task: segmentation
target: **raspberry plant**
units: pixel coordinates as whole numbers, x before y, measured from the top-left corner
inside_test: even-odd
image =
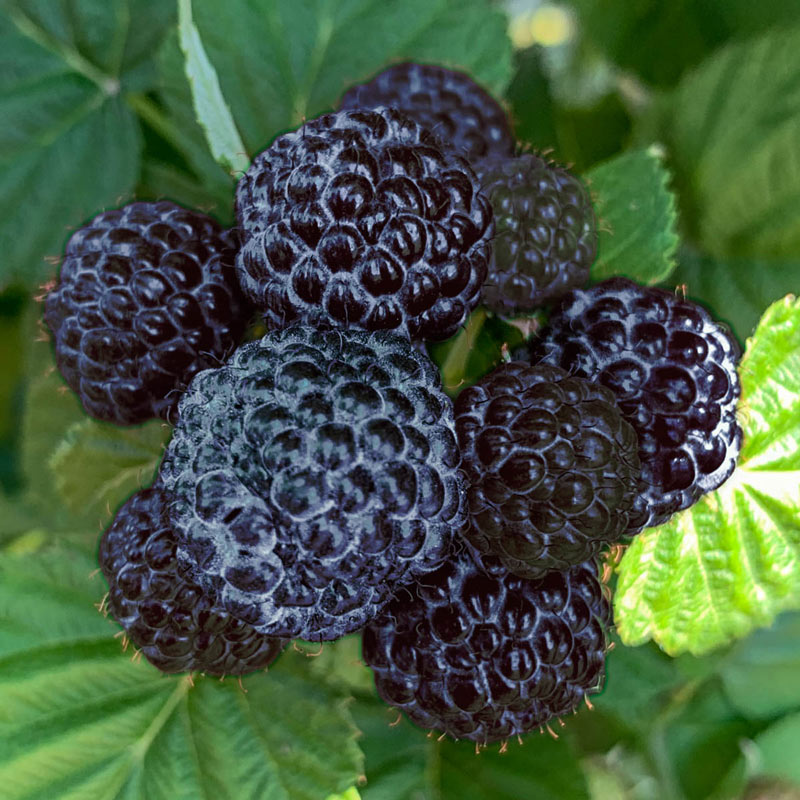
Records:
[[[800,233],[798,201],[800,117],[792,97],[799,80],[800,16],[795,3],[768,0],[757,11],[743,2],[613,4],[576,0],[562,7],[445,0],[287,4],[271,0],[230,0],[223,13],[213,0],[86,0],[59,4],[12,0],[0,10],[0,198],[3,259],[0,265],[0,360],[5,378],[0,397],[0,784],[6,797],[436,798],[609,797],[725,798],[769,793],[800,778],[795,752],[800,726],[800,422]],[[599,230],[589,285],[618,275],[688,297],[731,326],[744,352],[739,368],[742,451],[733,476],[689,508],[642,532],[605,561],[606,582],[613,591],[614,649],[606,654],[606,683],[593,705],[546,731],[475,753],[474,743],[426,736],[379,701],[356,634],[325,645],[294,643],[264,672],[222,682],[203,674],[162,676],[102,613],[107,585],[97,569],[98,537],[124,502],[151,484],[173,431],[159,420],[123,427],[89,418],[58,373],[36,299],[51,289],[69,236],[96,215],[131,202],[169,200],[233,226],[235,182],[274,138],[336,108],[347,90],[370,81],[389,65],[409,62],[449,66],[468,76],[502,105],[519,146],[570,166],[588,188]],[[453,338],[427,346],[452,397],[477,382],[547,324],[548,307],[510,316],[478,305]],[[215,649],[209,634],[218,627],[200,604],[176,620],[201,627],[194,645]],[[551,657],[543,634],[536,650]]]

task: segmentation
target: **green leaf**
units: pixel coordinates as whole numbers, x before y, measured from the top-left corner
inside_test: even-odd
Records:
[[[3,380],[0,384],[0,490],[13,491],[18,488],[19,482],[16,447],[19,427],[20,396],[24,385],[24,310],[30,299],[22,291],[15,289],[0,294],[0,372],[3,376]]]
[[[185,207],[197,209],[211,214],[224,224],[229,226],[233,224],[233,215],[232,186],[216,192],[203,184],[195,178],[169,164],[152,159],[147,159],[143,162],[140,180],[136,192],[138,197],[153,199],[167,199]]]
[[[485,800],[488,796],[498,800],[518,800],[522,798],[581,800],[588,797],[588,791],[570,740],[563,736],[557,740],[537,731],[524,737],[522,745],[510,741],[506,752],[500,752],[500,745],[494,745],[476,754],[474,743],[428,737],[404,718],[398,720],[398,713],[376,700],[360,699],[352,706],[358,728],[365,734],[360,741],[366,757],[367,781],[361,792],[362,800],[406,800],[413,797],[434,800]]]
[[[667,124],[668,142],[684,195],[684,218],[707,252],[717,257],[795,258],[800,247],[800,160],[796,155],[800,146],[800,63],[795,55],[800,48],[800,26],[774,30],[755,39],[727,46],[686,77],[677,88]]]
[[[445,391],[453,397],[463,388],[472,384],[503,360],[504,355],[525,340],[521,328],[508,323],[486,311],[483,307],[479,307],[472,314],[463,328],[453,337],[445,342],[431,343],[428,347],[432,360],[439,366]]]
[[[148,60],[172,13],[160,1],[147,0],[136,7],[136,19],[148,19],[148,25],[130,24],[132,11],[124,0],[75,4],[57,5],[29,0],[5,4],[0,19],[0,237],[4,243],[0,286],[17,280],[32,288],[51,276],[54,269],[44,261],[45,257],[59,257],[69,231],[105,207],[113,206],[131,193],[139,170],[140,134],[136,118],[122,98],[129,87],[146,88]]]
[[[373,698],[365,699],[359,698],[351,706],[356,725],[363,734],[359,742],[365,754],[366,772],[366,784],[360,788],[361,797],[365,800],[406,800],[410,798],[429,800],[439,799],[432,785],[436,772],[436,745],[421,731],[415,728],[396,711]]]
[[[722,32],[713,18],[707,20],[694,0],[674,0],[668,4],[653,0],[640,0],[634,3],[616,3],[599,0],[571,0],[579,12],[583,33],[615,63],[636,73],[647,83],[660,86],[672,84],[686,66],[696,63],[720,41]]]
[[[20,437],[20,462],[23,478],[29,497],[44,507],[54,507],[61,504],[49,472],[43,469],[70,426],[86,419],[86,415],[75,394],[68,388],[55,366],[51,344],[40,319],[41,306],[37,304],[29,310],[26,326],[28,341],[25,363],[27,381],[22,415]]]
[[[771,628],[757,631],[738,644],[725,660],[720,674],[731,703],[749,717],[767,717],[800,709],[800,684],[797,679],[800,669],[800,613],[780,615]]]
[[[355,730],[342,698],[293,674],[294,658],[288,651],[271,670],[235,682],[202,677],[165,677],[148,664],[122,653],[112,625],[92,608],[102,592],[102,581],[88,577],[96,565],[85,557],[64,550],[23,557],[0,557],[0,770],[4,798],[140,798],[148,800],[208,797],[259,800],[263,797],[310,800],[345,791],[355,784],[362,771],[362,757],[354,741]]]
[[[519,141],[530,143],[538,152],[557,148],[558,140],[555,116],[556,111],[547,76],[543,67],[541,47],[535,46],[517,53],[515,59],[515,75],[507,90],[506,97],[512,108],[512,117],[514,121],[514,132]],[[558,157],[563,160],[564,156],[559,150]]]
[[[216,0],[193,0],[193,19],[248,152],[254,153],[264,148],[278,133],[298,127],[304,121],[334,107],[346,88],[368,78],[392,61],[410,59],[443,63],[468,70],[475,79],[497,93],[503,90],[511,76],[511,48],[504,15],[486,0],[411,0],[401,3],[387,3],[383,0],[344,0],[334,3],[317,0],[280,4],[265,0],[232,0],[221,14]]]
[[[669,717],[665,726],[658,732],[655,744],[669,765],[671,776],[680,789],[680,795],[689,800],[705,800],[715,795],[724,782],[731,786],[731,770],[741,757],[741,740],[754,736],[763,728],[763,724],[745,719],[729,701],[717,680],[712,680],[696,688],[689,702],[681,703]],[[741,797],[741,775],[735,792],[723,795],[727,798]]]
[[[209,60],[198,32],[193,22],[191,0],[178,0],[179,21],[178,26],[180,46],[185,56],[185,71],[191,85],[196,117],[204,130],[212,154],[219,163],[234,174],[245,171],[249,165],[249,160],[228,106],[222,94],[217,74]]]
[[[753,759],[758,773],[788,780],[800,786],[800,761],[797,757],[800,734],[800,712],[786,717],[777,722],[755,738],[756,752]]]
[[[585,176],[596,199],[595,206],[599,228],[598,257],[592,268],[591,277],[598,280],[617,275],[623,275],[644,284],[656,283],[666,278],[675,267],[674,255],[677,245],[675,198],[668,188],[669,175],[663,164],[659,148],[654,146],[647,149],[627,152],[591,169]]]
[[[302,643],[296,642],[293,646],[307,656],[308,676],[316,681],[323,681],[346,692],[357,694],[370,694],[374,687],[373,672],[361,661],[361,634],[354,634],[332,642],[318,643]]]
[[[150,126],[184,157],[205,197],[200,197],[191,203],[212,213],[226,225],[233,223],[233,205],[234,179],[212,156],[205,133],[196,118],[191,87],[185,71],[186,60],[181,50],[177,32],[167,38],[157,56],[159,75],[157,96],[159,100],[158,105],[145,97],[136,97],[137,109]],[[176,183],[171,176],[166,176],[163,194],[169,196],[180,193],[185,194],[186,179]],[[153,166],[145,160],[145,180]]]
[[[665,697],[684,683],[686,679],[679,670],[676,662],[652,645],[633,648],[616,645],[606,656],[606,679],[601,693],[592,697],[591,702],[598,711],[619,716],[629,725],[649,727],[652,723],[652,719]]]
[[[64,504],[72,510],[85,516],[96,515],[105,523],[120,504],[135,491],[150,484],[170,434],[169,426],[157,420],[135,427],[123,427],[87,419],[72,426],[51,457],[49,463],[55,485]]]
[[[66,432],[86,427],[86,433],[114,430],[110,436],[137,437],[136,429],[118,429],[89,421],[76,395],[65,384],[54,363],[52,346],[46,335],[40,319],[41,308],[40,304],[32,304],[27,310],[23,330],[27,339],[24,358],[27,379],[23,399],[19,437],[19,459],[23,489],[20,497],[15,498],[16,519],[8,532],[11,537],[37,529],[59,538],[82,539],[84,547],[95,548],[98,535],[108,520],[107,501],[114,507],[129,493],[137,488],[131,471],[119,483],[105,463],[93,463],[83,453],[92,437],[80,437],[81,463],[65,462],[56,479],[47,464],[64,442]],[[57,486],[60,481],[84,500],[96,492],[104,474],[110,482],[107,493],[96,496],[96,504],[87,504],[63,497]],[[96,454],[103,460],[109,456],[108,446],[97,442]],[[156,435],[148,426],[150,440],[143,439],[141,444],[151,441],[151,459]],[[142,477],[146,476],[143,459]]]
[[[680,254],[677,270],[669,277],[669,289],[681,284],[685,286],[687,296],[712,308],[716,316],[731,325],[741,342],[751,335],[764,308],[788,293],[800,291],[800,261],[780,262],[757,260],[718,260],[683,249]]]
[[[652,638],[671,654],[684,652],[705,653],[761,626],[769,625],[781,611],[800,607],[800,425],[800,302],[790,296],[772,305],[763,316],[740,364],[742,391],[739,412],[744,432],[744,443],[737,470],[723,486],[660,527],[643,531],[623,556],[615,602],[615,619],[621,638],[628,644],[638,644]]]
[[[516,740],[509,743],[507,752],[491,749],[476,756],[473,743],[444,741],[439,746],[440,761],[439,776],[442,800],[459,800],[463,798],[510,800],[525,798],[588,800],[588,789],[569,739],[562,735],[557,741],[546,733],[537,732],[528,735],[520,745]]]
[[[616,64],[636,74],[643,81],[654,86],[667,87],[673,85],[687,68],[697,63],[710,52],[734,36],[747,36],[774,25],[790,25],[800,20],[800,12],[795,0],[765,0],[759,4],[757,14],[746,0],[674,0],[667,4],[659,0],[639,0],[629,3],[615,3],[608,0],[570,0],[579,13],[582,32]]]
[[[346,792],[339,794],[333,795],[329,795],[325,800],[361,800],[361,795],[356,787],[350,787]]]

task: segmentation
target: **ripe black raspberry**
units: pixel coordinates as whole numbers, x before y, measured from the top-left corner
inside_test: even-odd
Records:
[[[594,212],[589,194],[581,180],[564,168],[551,164],[531,153],[511,159],[491,161],[481,173],[482,187],[491,202],[495,216],[496,232],[488,276],[483,289],[483,304],[500,313],[513,314],[533,310],[560,297],[572,288],[580,287],[588,281],[590,268],[596,255],[597,235]]]
[[[108,608],[135,646],[141,649],[147,659],[162,672],[199,671],[217,675],[240,675],[264,668],[276,658],[283,648],[284,642],[258,633],[248,624],[232,616],[177,569],[176,533],[168,519],[167,506],[170,501],[169,495],[158,487],[136,492],[121,508],[100,541],[100,566],[109,585]]]
[[[556,364],[587,379],[600,382],[614,392],[620,409],[637,433],[644,486],[636,503],[649,526],[661,524],[673,513],[692,505],[701,495],[719,487],[733,472],[743,436],[736,418],[736,403],[741,390],[736,369],[740,354],[738,344],[725,326],[713,320],[705,309],[671,293],[655,288],[639,286],[626,279],[613,277],[587,290],[577,290],[566,296],[550,320],[550,330],[532,344],[532,360]]]
[[[319,640],[334,639],[363,626],[388,600],[398,583],[421,570],[433,569],[445,555],[454,531],[466,520],[466,498],[454,430],[452,403],[442,391],[437,369],[405,339],[390,333],[296,327],[272,333],[239,349],[225,366],[198,374],[181,401],[179,421],[161,467],[161,477],[178,498],[170,513],[186,534],[178,553],[202,585],[219,596],[224,606],[265,634]]]
[[[508,570],[524,577],[536,578],[553,569],[561,570],[595,556],[603,545],[639,531],[632,513],[641,473],[634,430],[620,415],[612,391],[569,374],[558,367],[514,362],[502,365],[458,396],[455,406],[457,434],[469,486],[470,522],[465,534],[481,553],[496,555]]]
[[[67,245],[57,287],[47,295],[44,319],[54,335],[56,362],[68,385],[77,392],[86,411],[93,417],[126,426],[154,417],[167,418],[186,384],[196,372],[217,363],[238,343],[251,313],[236,281],[234,266],[236,236],[205,215],[186,210],[168,202],[148,203],[136,202],[114,211],[104,212],[73,234]]]
[[[492,156],[507,157],[513,153],[515,145],[506,114],[501,106],[465,73],[438,66],[412,63],[400,63],[387,68],[367,83],[353,87],[342,98],[341,109],[371,109],[382,106],[396,108],[432,133],[446,146],[462,154],[473,163]]]
[[[418,726],[443,732],[456,739],[467,738],[483,744],[523,734],[575,709],[585,695],[597,691],[602,683],[606,648],[604,628],[610,615],[594,565],[579,565],[564,573],[552,572],[538,582],[516,577],[496,565],[488,571],[481,567],[466,547],[435,572],[405,587],[363,634],[363,659],[373,669],[378,693],[388,703],[402,710]]]
[[[264,312],[268,325],[279,328],[296,321],[314,325],[323,323],[374,330],[394,330],[415,339],[445,339],[454,334],[478,302],[487,267],[493,226],[491,209],[470,166],[461,157],[442,152],[431,135],[395,110],[378,109],[328,114],[304,124],[300,130],[281,136],[256,158],[237,186],[237,213],[244,241],[237,260],[239,279],[247,295]]]

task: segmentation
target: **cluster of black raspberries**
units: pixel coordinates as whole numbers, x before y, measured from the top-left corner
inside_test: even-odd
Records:
[[[235,230],[223,230],[210,218],[165,202],[138,202],[101,214],[72,236],[45,311],[60,370],[91,416],[125,425],[160,416],[175,426],[155,483],[127,500],[100,541],[100,563],[110,589],[106,605],[130,639],[159,670],[238,675],[266,667],[292,638],[324,642],[363,629],[363,659],[373,669],[379,694],[422,727],[484,744],[524,733],[572,710],[602,683],[610,612],[597,561],[602,549],[663,521],[721,484],[732,472],[742,438],[736,419],[738,349],[732,336],[700,307],[667,292],[613,278],[583,290],[596,249],[595,221],[587,190],[571,173],[532,154],[519,154],[502,108],[466,75],[439,67],[400,63],[345,94],[340,110],[307,122],[260,153],[237,185]],[[498,314],[524,313],[554,302],[548,330],[451,402],[421,342],[452,337],[480,301]],[[269,329],[261,339],[241,343],[256,312]]]

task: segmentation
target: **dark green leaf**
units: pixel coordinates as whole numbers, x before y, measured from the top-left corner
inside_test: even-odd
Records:
[[[0,772],[4,798],[139,798],[149,800],[210,797],[260,800],[265,797],[313,800],[351,788],[362,772],[362,757],[354,741],[355,729],[340,697],[293,674],[293,653],[286,653],[268,674],[255,674],[238,683],[201,677],[165,677],[149,665],[122,653],[111,622],[103,619],[93,606],[102,592],[102,581],[89,577],[96,564],[67,550],[24,557],[3,556],[0,564]]]
[[[620,636],[628,644],[639,644],[653,637],[668,653],[704,653],[772,622],[782,610],[800,608],[800,425],[800,302],[789,296],[766,310],[740,364],[742,394],[740,405],[745,440],[736,472],[722,487],[658,528],[648,529],[638,535],[623,557],[615,600],[615,619]]]
[[[686,800],[707,800],[729,775],[731,769],[741,757],[740,741],[759,732],[762,725],[747,720],[731,705],[717,681],[710,681],[702,686],[689,702],[680,705],[659,737],[656,746],[663,748],[663,755],[668,758],[676,782]]]
[[[669,177],[657,148],[652,147],[646,150],[630,151],[591,169],[585,176],[594,195],[599,228],[598,257],[592,268],[592,279],[597,280],[616,275],[623,275],[644,284],[652,284],[665,279],[675,267],[674,254],[677,244],[675,199],[668,187]]]
[[[589,800],[588,789],[569,739],[563,736],[556,740],[547,733],[536,733],[527,735],[521,744],[515,741],[509,742],[507,751],[502,753],[493,747],[476,755],[474,745],[468,742],[443,741],[439,748],[440,761],[439,778],[442,800],[460,800],[465,797],[480,800],[490,797],[500,800],[517,800],[525,798]]]
[[[718,257],[793,259],[800,250],[800,160],[796,156],[800,142],[800,63],[796,57],[800,44],[800,26],[774,30],[756,39],[729,45],[684,78],[676,92],[667,123],[667,136],[683,195],[685,221],[708,253]]]
[[[688,250],[680,252],[677,270],[669,277],[669,289],[681,284],[685,286],[687,296],[709,306],[717,317],[729,323],[742,343],[751,335],[764,309],[787,293],[800,293],[800,261],[784,262],[721,260],[701,256]]]
[[[361,634],[354,634],[333,642],[317,643],[295,643],[295,647],[301,651],[307,658],[308,675],[315,680],[324,681],[345,691],[361,694],[369,694],[373,691],[374,683],[372,671],[361,661]]]
[[[224,97],[232,109],[234,120],[250,154],[263,149],[278,133],[292,128],[332,107],[350,85],[368,78],[392,61],[405,58],[445,63],[468,70],[474,78],[496,92],[502,92],[511,75],[511,50],[504,16],[484,0],[412,0],[402,3],[387,3],[383,0],[345,0],[335,3],[311,0],[285,4],[262,1],[231,0],[222,15],[215,0],[193,0],[193,16],[203,44],[220,81]]]
[[[687,68],[697,63],[714,49],[733,36],[748,35],[776,24],[787,25],[800,20],[800,11],[794,0],[766,0],[759,4],[757,13],[753,13],[753,6],[745,0],[673,0],[667,4],[659,0],[639,0],[635,2],[619,3],[612,0],[570,0],[578,12],[583,33],[616,64],[636,73],[646,83],[661,86],[672,86]]]
[[[676,660],[668,657],[655,646],[650,644],[639,647],[628,647],[617,645],[606,656],[606,680],[602,692],[590,701],[601,712],[620,716],[627,725],[648,728],[654,715],[668,694],[687,681],[677,667]]]
[[[218,192],[205,186],[192,175],[185,173],[166,163],[147,158],[142,165],[142,171],[137,191],[137,197],[149,199],[167,199],[185,207],[196,209],[213,215],[224,224],[229,225],[233,222],[232,184],[225,190]]]
[[[780,616],[770,628],[756,631],[743,641],[737,644],[724,663],[721,674],[730,702],[748,717],[766,717],[800,709],[800,621],[800,612]]]
[[[367,782],[361,793],[364,800],[482,800],[489,797],[499,800],[517,800],[521,798],[588,799],[588,790],[569,739],[565,737],[555,740],[546,733],[535,732],[524,737],[522,745],[513,740],[502,753],[496,744],[476,754],[475,743],[428,737],[392,710],[376,701],[363,699],[355,703],[353,709],[357,724],[364,734],[360,742],[366,755]]]
[[[539,47],[531,47],[517,54],[515,65],[516,69],[514,78],[508,88],[506,95],[511,106],[515,134],[518,140],[531,144],[536,151],[555,150],[559,158],[566,158],[565,154],[561,153],[556,128],[554,103],[550,92],[548,80],[541,63],[541,51]]]
[[[26,357],[27,386],[25,393],[20,438],[20,455],[21,467],[26,487],[30,495],[40,500],[43,505],[57,506],[61,504],[48,471],[43,469],[70,426],[86,419],[86,415],[75,394],[67,387],[55,366],[51,343],[39,318],[41,305],[36,304],[30,311],[26,329],[29,339]]]
[[[69,231],[102,209],[117,204],[133,189],[139,169],[140,134],[136,119],[121,97],[128,88],[146,88],[147,62],[173,12],[164,3],[148,0],[131,9],[125,0],[84,2],[67,6],[32,0],[7,4],[0,18],[0,234],[4,244],[0,286],[16,279],[32,288],[54,272],[43,260],[47,255],[58,259]],[[140,14],[146,15],[148,25],[138,24]]]
[[[30,299],[20,289],[12,289],[0,295],[0,373],[3,377],[0,387],[0,491],[12,492],[19,488],[19,477],[16,448],[18,436],[21,397],[24,386],[24,344],[25,329],[23,324],[25,307]]]
[[[798,757],[798,741],[800,741],[800,712],[786,717],[768,728],[755,739],[756,751],[754,759],[758,773],[789,780],[800,786],[800,761]]]
[[[367,782],[360,790],[363,800],[438,800],[439,796],[433,784],[436,774],[435,744],[394,710],[375,699],[357,699],[351,707],[357,727],[362,733],[359,743],[365,756]]]
[[[676,81],[685,68],[699,61],[722,40],[724,33],[712,14],[704,14],[695,0],[675,0],[665,3],[654,0],[639,0],[627,3],[616,3],[611,0],[571,0],[577,10],[584,35],[603,51],[608,58],[620,66],[636,72],[643,81],[655,85],[670,85]]]

